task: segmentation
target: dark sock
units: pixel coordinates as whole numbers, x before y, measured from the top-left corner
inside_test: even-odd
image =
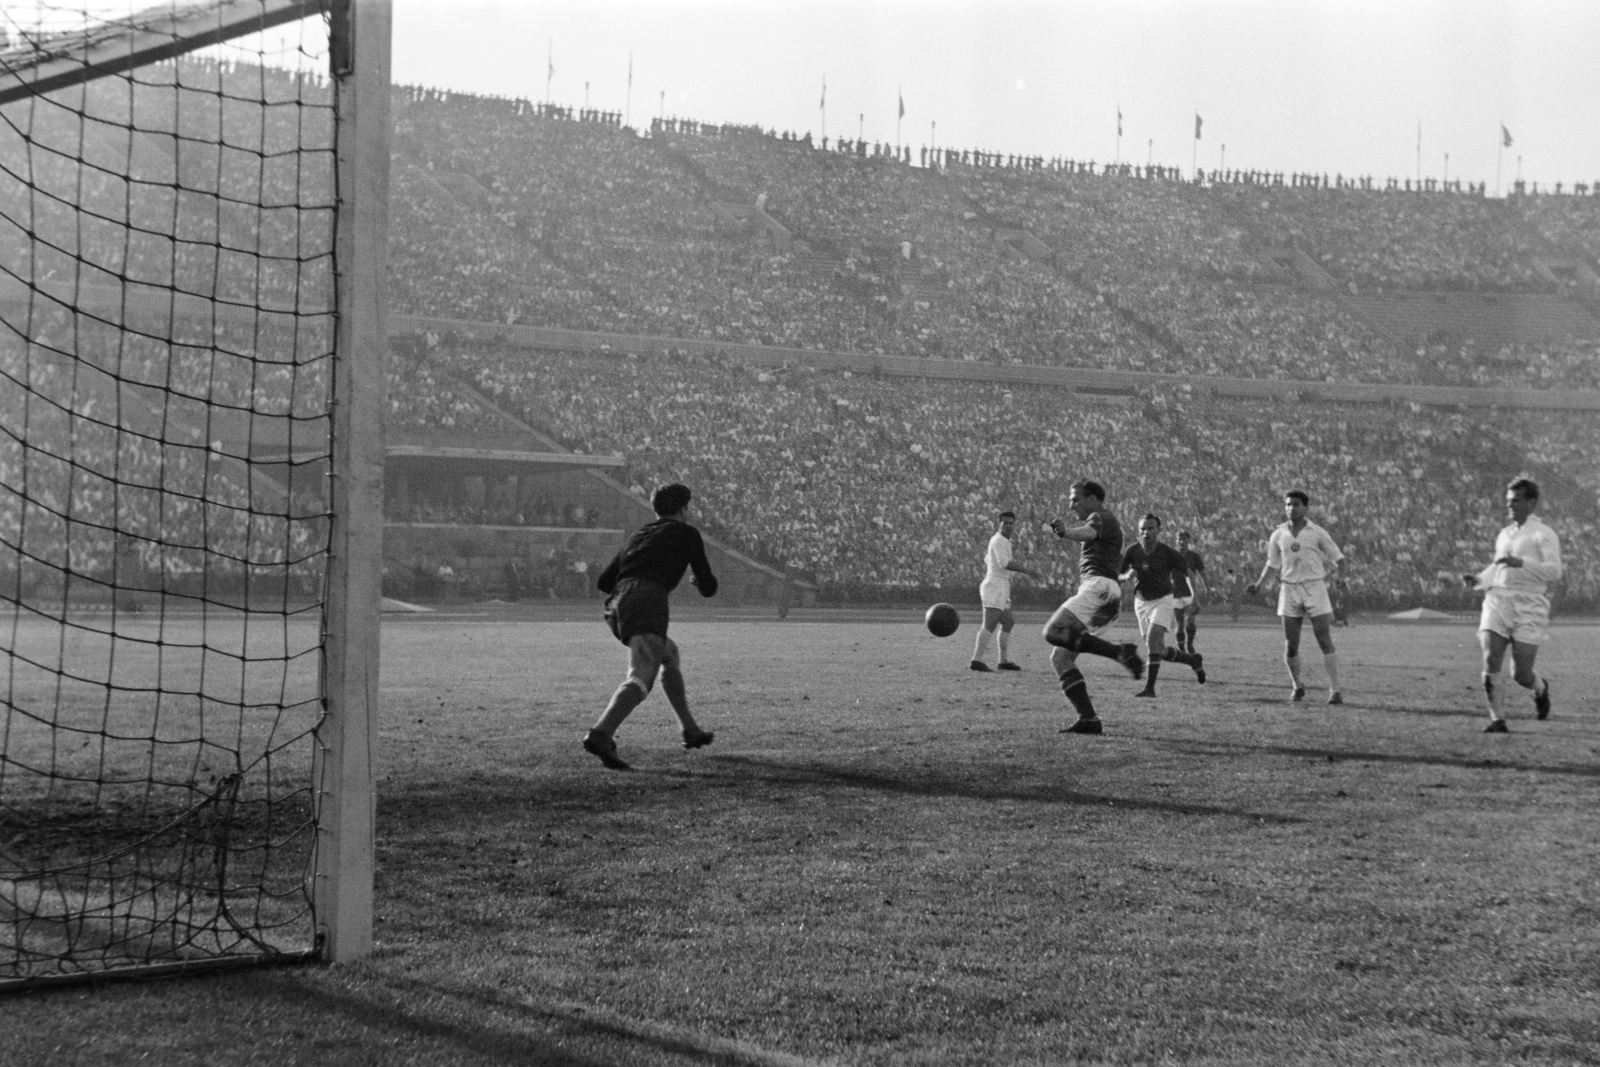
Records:
[[[1163,652],[1161,659],[1165,661],[1176,662],[1193,668],[1196,664],[1195,654],[1168,647]],[[1150,666],[1155,667],[1154,662]]]
[[[1119,658],[1123,646],[1086,633],[1079,633],[1074,636],[1073,643],[1069,646],[1069,650],[1081,653],[1088,653],[1115,660]]]
[[[1096,713],[1087,690],[1086,681],[1081,671],[1072,666],[1059,677],[1063,692],[1078,714],[1080,718],[1096,718]]]
[[[1150,691],[1154,691],[1158,674],[1160,669],[1160,665],[1159,661],[1153,660],[1147,664],[1147,671],[1145,688]],[[1172,655],[1168,654],[1162,658],[1170,659]],[[1168,648],[1167,652],[1170,653],[1172,650]]]

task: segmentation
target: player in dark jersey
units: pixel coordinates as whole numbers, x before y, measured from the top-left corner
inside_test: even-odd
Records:
[[[631,712],[645,699],[659,674],[664,692],[680,722],[684,747],[692,749],[711,744],[715,734],[699,727],[688,707],[678,645],[668,637],[669,595],[688,569],[693,571],[692,582],[703,597],[714,596],[719,585],[709,566],[701,533],[685,520],[691,492],[685,485],[674,483],[656,489],[651,505],[659,518],[637,530],[598,578],[598,588],[609,596],[607,617],[618,640],[629,648],[629,672],[602,715],[583,738],[583,747],[610,769],[627,770],[630,766],[617,755],[614,733]]]
[[[1155,684],[1162,661],[1183,663],[1193,669],[1200,684],[1206,681],[1201,655],[1164,646],[1164,635],[1176,627],[1174,590],[1187,575],[1187,566],[1180,552],[1159,541],[1161,519],[1152,513],[1144,515],[1139,524],[1139,539],[1123,553],[1119,569],[1122,580],[1135,581],[1135,611],[1141,632],[1145,636],[1149,658],[1146,686],[1135,696],[1155,698]]]
[[[1182,580],[1174,582],[1175,636],[1180,650],[1194,653],[1195,619],[1208,592],[1204,574],[1205,566],[1203,558],[1193,549],[1189,531],[1183,530],[1177,534],[1177,550],[1187,566],[1187,574]]]
[[[1099,483],[1083,479],[1071,487],[1068,506],[1081,525],[1069,526],[1060,518],[1049,524],[1059,538],[1080,542],[1080,578],[1077,592],[1055,611],[1044,630],[1044,639],[1054,647],[1051,660],[1065,695],[1079,717],[1066,731],[1087,734],[1101,734],[1102,726],[1087,691],[1085,678],[1075,664],[1079,653],[1090,653],[1118,661],[1137,679],[1142,678],[1145,665],[1134,643],[1114,644],[1097,635],[1120,614],[1121,588],[1117,579],[1122,552],[1122,529],[1116,517],[1104,508],[1105,490]]]

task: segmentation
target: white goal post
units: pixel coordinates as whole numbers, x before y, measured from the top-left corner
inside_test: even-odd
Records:
[[[26,15],[0,18],[0,353],[0,990],[310,959],[347,962],[371,953],[382,535],[392,0],[43,0]]]

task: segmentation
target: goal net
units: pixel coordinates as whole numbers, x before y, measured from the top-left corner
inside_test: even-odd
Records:
[[[338,85],[330,79],[330,16],[319,3],[250,0],[45,2],[0,7],[0,454],[0,687],[0,989],[134,969],[138,973],[310,956],[316,953],[320,736],[324,724],[334,443]]]

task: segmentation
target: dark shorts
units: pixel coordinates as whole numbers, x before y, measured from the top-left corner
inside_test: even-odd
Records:
[[[632,579],[621,582],[617,587],[615,604],[617,623],[614,631],[619,641],[626,645],[634,635],[650,633],[667,636],[669,619],[669,594],[660,584],[642,579]]]

